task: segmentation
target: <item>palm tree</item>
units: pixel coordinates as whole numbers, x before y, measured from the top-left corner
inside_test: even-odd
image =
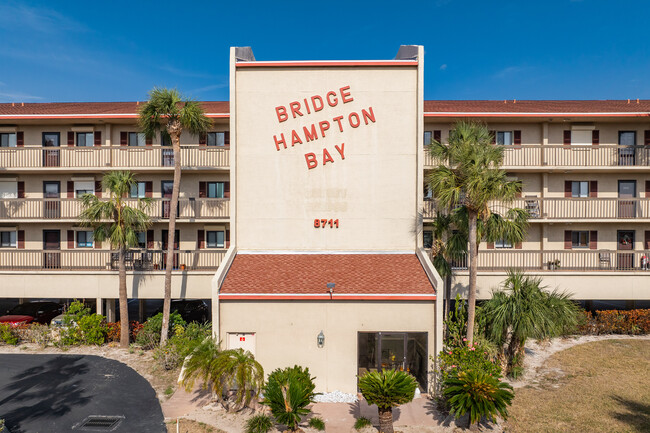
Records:
[[[165,344],[168,338],[168,329],[171,301],[171,273],[174,261],[173,256],[175,240],[175,228],[181,177],[180,144],[180,136],[184,128],[194,135],[206,134],[212,123],[206,116],[203,109],[197,101],[184,98],[176,89],[154,88],[149,94],[149,101],[142,105],[139,111],[139,126],[147,138],[153,138],[156,133],[164,130],[169,136],[172,142],[174,161],[174,168],[173,187],[169,210],[168,247],[165,270],[163,316],[161,338],[161,347]]]
[[[93,194],[84,194],[81,198],[83,209],[79,217],[82,226],[93,227],[93,235],[96,242],[109,241],[112,249],[116,249],[118,253],[119,286],[120,330],[120,347],[127,348],[129,344],[129,326],[127,301],[125,254],[129,248],[138,246],[138,232],[145,232],[151,224],[150,218],[144,211],[152,204],[150,199],[138,199],[137,208],[129,206],[124,199],[129,193],[132,186],[136,184],[136,177],[130,171],[112,171],[105,174],[102,181],[103,187],[109,194],[108,200],[101,200]]]
[[[308,415],[311,411],[306,407],[312,402],[315,395],[314,391],[315,385],[308,369],[297,366],[280,369],[276,369],[269,375],[267,383],[264,389],[264,399],[261,404],[267,405],[278,423],[286,425],[289,431],[294,432],[300,431],[298,426],[303,416]]]
[[[492,144],[492,134],[485,124],[471,121],[458,121],[450,132],[448,146],[436,141],[431,142],[430,151],[431,155],[442,163],[428,174],[427,182],[441,212],[448,215],[448,220],[440,222],[441,226],[455,226],[459,234],[450,236],[446,251],[448,258],[458,254],[458,249],[468,249],[469,263],[469,282],[467,339],[471,343],[473,339],[476,304],[476,291],[478,246],[481,239],[504,238],[512,243],[521,242],[525,236],[527,212],[521,209],[510,209],[501,214],[488,206],[493,201],[498,200],[505,204],[511,203],[521,189],[521,182],[508,179],[505,171],[499,168],[503,159],[503,148]],[[468,247],[461,244],[463,238],[468,240]]]
[[[571,299],[571,295],[557,290],[547,291],[545,286],[541,286],[541,278],[526,276],[520,271],[510,270],[501,290],[493,291],[492,298],[484,304],[482,312],[486,318],[486,333],[488,338],[497,344],[501,352],[502,368],[505,373],[512,374],[514,369],[520,368],[523,361],[525,341],[529,338],[549,338],[563,334],[566,330],[575,328],[579,321],[580,308]]]
[[[393,424],[392,408],[412,401],[417,387],[417,381],[413,376],[406,372],[395,370],[384,370],[381,372],[369,372],[359,378],[359,389],[369,405],[376,404],[378,408],[379,420],[380,426],[379,433],[394,433]]]

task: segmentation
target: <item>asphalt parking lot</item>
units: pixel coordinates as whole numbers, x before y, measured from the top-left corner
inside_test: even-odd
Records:
[[[119,362],[95,356],[64,355],[1,354],[0,359],[0,418],[4,418],[11,433],[44,433],[98,431],[159,433],[166,432],[161,407],[153,389],[145,379],[129,367]]]

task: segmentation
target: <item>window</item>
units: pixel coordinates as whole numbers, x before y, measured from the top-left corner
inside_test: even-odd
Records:
[[[592,145],[593,141],[593,130],[577,130],[573,129],[575,130],[571,130],[571,145]]]
[[[16,231],[3,231],[1,232],[0,233],[0,247],[3,248],[15,248],[16,246]]]
[[[94,195],[94,188],[95,186],[93,181],[75,181],[74,183],[75,197],[79,198],[86,194],[90,194]]]
[[[131,146],[145,146],[146,142],[146,139],[144,134],[135,132],[129,132],[128,137],[128,145]]]
[[[224,198],[224,182],[207,182],[207,198]]]
[[[167,131],[161,131],[161,145],[164,146],[172,146],[171,138],[168,133]]]
[[[511,243],[504,239],[500,239],[500,240],[495,241],[494,246],[495,244],[495,248],[499,248],[504,249],[513,248],[513,246]]]
[[[225,248],[225,231],[206,231],[206,244],[207,248]]]
[[[433,242],[433,231],[429,230],[425,230],[423,233],[423,247],[426,248],[432,248]]]
[[[624,146],[632,146],[636,145],[636,132],[634,131],[620,131],[619,134],[619,145]]]
[[[78,132],[76,135],[77,139],[76,146],[81,147],[88,147],[93,146],[94,142],[94,133],[92,132]]]
[[[425,183],[423,190],[424,194],[424,199],[426,200],[430,200],[433,198],[433,194],[431,189],[430,189],[429,185]]]
[[[131,198],[144,198],[145,196],[145,182],[136,182],[131,186],[130,195]]]
[[[589,197],[589,182],[587,181],[572,181],[572,197]]]
[[[78,231],[77,234],[77,247],[80,248],[91,248],[93,245],[93,232],[91,231]]]
[[[43,133],[43,137],[42,135],[43,141],[43,146],[50,147],[59,147],[60,143],[59,142],[60,137],[59,133]]]
[[[497,131],[496,134],[496,144],[501,145],[512,145],[513,143],[513,135],[512,131]]]
[[[207,145],[210,146],[224,146],[226,145],[225,140],[226,133],[224,132],[210,132],[208,133],[207,134]]]
[[[4,181],[0,180],[0,199],[14,198],[18,198],[17,182],[13,181]]]
[[[146,248],[146,232],[137,232],[136,234],[138,241],[138,247],[144,249]]]
[[[572,248],[589,248],[589,231],[572,231]]]
[[[0,133],[0,147],[15,147],[17,146],[16,133]]]
[[[431,144],[433,135],[432,136],[432,131],[424,131],[424,140],[423,142],[425,146],[427,146]]]

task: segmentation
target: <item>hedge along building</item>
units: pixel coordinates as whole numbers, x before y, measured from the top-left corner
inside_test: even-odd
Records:
[[[250,48],[232,48],[230,62],[231,218],[230,247],[213,280],[213,324],[215,332],[227,347],[251,350],[267,371],[296,364],[311,368],[319,391],[356,392],[356,376],[368,371],[392,368],[408,370],[417,377],[423,390],[427,390],[431,355],[440,351],[442,342],[442,303],[435,289],[443,284],[422,247],[423,167],[423,47],[403,45],[394,61],[256,62]]]

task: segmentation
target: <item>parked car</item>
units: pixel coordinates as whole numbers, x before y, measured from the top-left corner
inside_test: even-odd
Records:
[[[55,317],[62,313],[63,309],[62,305],[58,303],[46,301],[38,301],[20,304],[9,310],[8,310],[6,315],[0,317],[0,323],[8,323],[13,326],[17,326],[22,324],[35,323],[48,324]]]
[[[194,322],[205,323],[211,319],[211,315],[210,308],[204,300],[172,300],[171,305],[170,312],[178,312],[186,323]],[[162,307],[156,311],[156,314],[162,312]]]

